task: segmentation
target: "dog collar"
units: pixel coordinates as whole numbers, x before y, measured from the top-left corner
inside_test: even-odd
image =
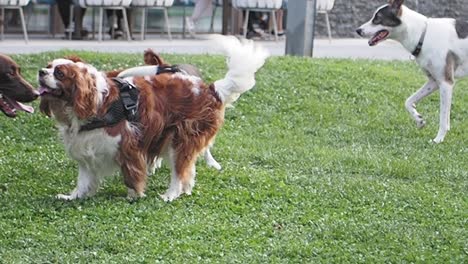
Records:
[[[428,26],[426,21],[424,30],[415,49],[412,53],[412,54],[414,57],[418,57],[418,56],[421,52],[424,42],[427,31]]]

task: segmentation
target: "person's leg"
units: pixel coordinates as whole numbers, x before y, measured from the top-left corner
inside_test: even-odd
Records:
[[[67,28],[69,27],[70,13],[70,7],[72,4],[72,0],[60,0],[62,1],[57,1],[57,5],[59,13],[65,28]]]
[[[107,21],[109,28],[108,34],[113,38],[115,39],[123,36],[123,32],[120,30],[119,32],[119,28],[120,24],[119,22],[121,17],[122,17],[122,13],[120,11],[107,9],[106,12]]]
[[[74,39],[80,39],[86,35],[88,33],[83,30],[83,20],[86,10],[86,9],[81,7],[77,5],[75,5],[74,8],[74,20],[75,26],[74,31],[72,37]]]
[[[186,17],[186,20],[187,28],[190,34],[193,35],[195,34],[195,25],[201,17],[208,16],[212,15],[212,1],[210,0],[197,0],[195,4],[194,10],[191,16],[190,17]]]
[[[277,32],[280,36],[284,35],[284,31],[283,24],[284,13],[283,9],[279,9],[281,10],[276,11],[277,25],[278,32]]]
[[[109,33],[112,37],[112,30],[114,30],[114,38],[118,38],[123,37],[123,32],[124,24],[123,26],[124,21],[123,16],[123,12],[120,10],[106,10],[106,13],[109,25]],[[130,24],[131,19],[131,11],[130,9],[126,9],[127,19]],[[131,28],[129,24],[130,31],[130,35],[132,35]],[[114,19],[113,14],[115,14],[115,18]]]
[[[192,21],[195,23],[202,17],[206,16],[210,16],[212,13],[212,1],[210,0],[198,0],[195,5],[195,7],[191,17]]]

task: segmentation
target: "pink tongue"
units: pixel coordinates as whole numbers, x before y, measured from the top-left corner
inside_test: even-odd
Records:
[[[39,94],[41,95],[45,93],[46,91],[47,93],[47,88],[43,87],[39,87],[38,90]]]
[[[16,109],[25,111],[26,112],[30,113],[34,113],[34,108],[30,106],[22,104],[23,103],[17,102],[13,102],[13,105]]]

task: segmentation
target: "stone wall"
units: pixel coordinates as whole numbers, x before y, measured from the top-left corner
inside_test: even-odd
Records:
[[[333,37],[357,37],[354,30],[363,23],[369,21],[377,7],[387,3],[387,0],[335,0],[335,5],[333,9],[329,14]],[[450,17],[460,19],[468,20],[468,0],[405,0],[405,5],[429,17]],[[326,36],[327,34],[325,19],[324,15],[319,14],[317,17],[316,28],[316,35],[322,37]],[[295,0],[289,0],[290,2]]]

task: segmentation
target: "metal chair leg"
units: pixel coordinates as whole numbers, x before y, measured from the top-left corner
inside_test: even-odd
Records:
[[[214,33],[214,21],[216,13],[217,5],[214,5],[213,8],[212,17],[211,15],[210,29],[210,33]]]
[[[330,44],[332,41],[331,28],[329,19],[328,12],[325,12],[325,15],[327,27],[329,39]]]
[[[99,22],[98,37],[98,41],[101,42],[103,37],[102,37],[103,21],[103,16],[104,18],[103,14],[104,8],[100,7],[99,10]]]
[[[272,18],[273,22],[273,28],[275,37],[275,41],[278,41],[278,26],[276,18],[275,10],[272,10],[271,13]]]
[[[5,9],[3,8],[1,8],[1,19],[0,34],[1,36],[0,37],[3,42],[4,39],[4,31],[5,15]]]
[[[92,39],[95,40],[95,23],[96,25],[95,20],[95,8],[92,8],[92,28],[91,26],[92,30]]]
[[[108,18],[108,24],[110,27],[110,31],[111,39],[114,39],[115,37],[115,29],[114,25],[117,25],[117,20],[116,11],[115,9],[111,9],[112,11],[112,15],[110,20],[110,22]]]
[[[142,14],[141,17],[142,15],[141,26],[141,40],[142,42],[145,38],[145,34],[146,24],[145,26],[146,21],[146,17],[147,11],[146,13],[146,8],[145,6],[142,10]]]
[[[164,14],[166,23],[167,31],[169,39],[170,40],[172,40],[171,32],[170,27],[168,13],[167,8],[164,8]]]
[[[132,39],[130,34],[129,23],[129,22],[127,18],[126,8],[122,7],[123,19],[124,19],[126,34],[127,32],[127,37],[128,41],[131,41]]]
[[[246,15],[244,19],[243,32],[244,37],[245,39],[247,35],[247,31],[249,16],[249,12],[250,12],[248,8],[246,11]]]
[[[20,18],[21,20],[22,26],[24,37],[26,44],[28,43],[28,36],[27,32],[25,19],[24,16],[23,8],[21,7],[17,8],[19,9]]]
[[[74,5],[71,5],[70,8],[70,13],[69,24],[68,28],[65,29],[65,32],[68,32],[69,36],[68,34],[68,39],[71,40],[72,40],[72,35],[74,30],[72,30],[71,25],[72,27],[74,16]]]
[[[186,29],[186,7],[184,4],[183,11],[183,19],[182,17],[183,22],[182,25],[183,23],[182,28],[182,36],[184,40],[186,37],[186,31],[185,33]]]

